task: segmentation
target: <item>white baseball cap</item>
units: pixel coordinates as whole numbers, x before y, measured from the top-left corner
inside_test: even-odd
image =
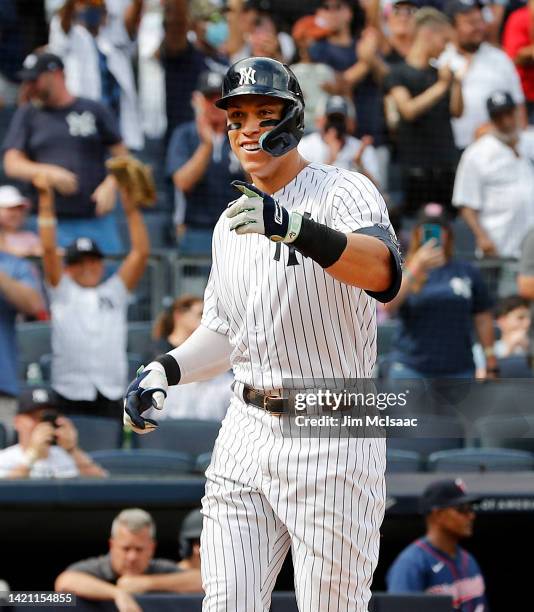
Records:
[[[5,185],[0,187],[0,208],[10,208],[22,205],[29,207],[29,201],[22,195],[18,189],[9,185]]]

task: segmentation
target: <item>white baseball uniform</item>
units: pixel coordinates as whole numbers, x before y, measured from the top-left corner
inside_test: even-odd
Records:
[[[261,612],[269,610],[272,588],[289,547],[292,551],[297,599],[300,612],[366,611],[372,577],[378,559],[379,531],[385,509],[385,439],[309,439],[283,434],[280,418],[242,401],[243,384],[260,391],[278,391],[283,387],[303,388],[304,379],[349,379],[370,377],[376,356],[375,300],[361,289],[338,282],[310,259],[284,244],[275,243],[258,234],[237,235],[229,230],[229,221],[223,213],[214,231],[212,273],[206,290],[202,326],[227,337],[231,348],[230,360],[236,380],[233,397],[219,435],[207,473],[206,495],[203,499],[204,527],[201,541],[203,582],[205,591],[204,612]],[[385,202],[373,184],[362,175],[313,162],[272,196],[289,211],[298,211],[345,234],[378,224],[392,233]]]

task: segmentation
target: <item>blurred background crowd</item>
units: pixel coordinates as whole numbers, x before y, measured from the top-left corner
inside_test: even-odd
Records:
[[[534,2],[520,0],[346,0],[244,0],[3,0],[0,4],[0,366],[0,449],[0,478],[91,476],[101,478],[150,469],[201,473],[230,396],[231,373],[212,381],[173,389],[161,418],[169,420],[167,431],[153,442],[135,442],[122,428],[121,397],[139,364],[182,343],[200,323],[203,290],[209,270],[212,228],[229,201],[237,197],[229,182],[245,177],[227,142],[225,113],[214,106],[228,65],[246,56],[267,56],[289,64],[301,83],[305,100],[305,134],[298,147],[306,159],[366,174],[383,192],[406,258],[402,289],[393,302],[379,309],[377,377],[393,379],[474,379],[531,378],[533,374],[531,316],[534,290]],[[157,202],[151,209],[135,209],[106,170],[106,159],[130,152],[152,167],[157,187]],[[416,470],[429,468],[431,451],[475,452],[461,435],[452,445],[403,449],[397,459]],[[511,464],[532,470],[534,445],[475,457],[471,466]],[[503,447],[493,429],[486,445]],[[136,460],[134,449],[144,451],[144,461]]]

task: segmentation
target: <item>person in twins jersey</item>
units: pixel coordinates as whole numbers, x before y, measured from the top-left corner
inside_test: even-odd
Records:
[[[376,355],[375,299],[387,302],[397,294],[401,278],[401,258],[383,198],[372,183],[362,175],[302,159],[296,148],[303,132],[303,97],[295,76],[285,65],[268,58],[243,59],[228,70],[218,105],[227,111],[229,141],[252,183],[233,182],[242,194],[221,216],[214,230],[212,266],[201,325],[184,344],[151,362],[129,386],[125,401],[125,422],[142,434],[153,430],[157,424],[141,415],[152,406],[162,409],[168,386],[206,379],[232,367],[234,374],[233,396],[214,449],[202,505],[204,518],[201,546],[205,612],[262,612],[270,609],[271,592],[287,551],[292,548],[297,604],[301,612],[366,611],[379,547],[379,529],[383,518],[385,495],[385,439],[286,436],[280,415],[287,406],[287,389],[304,389],[308,380],[370,378]]]
[[[424,592],[441,595],[448,595],[452,598],[454,611],[463,612],[489,612],[485,591],[485,583],[477,562],[474,557],[457,544],[461,539],[472,535],[475,514],[471,504],[478,499],[473,495],[468,495],[461,479],[434,482],[425,489],[420,500],[420,508],[425,517],[427,528],[425,537],[418,539],[400,553],[389,570],[386,579],[389,593],[397,593]]]

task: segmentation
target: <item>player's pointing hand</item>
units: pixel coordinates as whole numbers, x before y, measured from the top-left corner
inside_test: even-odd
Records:
[[[137,376],[130,384],[127,390],[124,402],[124,413],[123,418],[124,424],[130,426],[136,433],[141,434],[149,433],[157,428],[158,424],[155,420],[143,417],[142,414],[151,408],[162,409],[164,400],[167,394],[168,387],[168,383],[164,368],[160,363],[152,362],[145,369],[140,368]]]
[[[291,232],[290,228],[292,217],[297,222],[300,218],[299,214],[297,218],[270,196],[257,188],[252,184],[237,180],[232,182],[233,186],[244,194],[227,209],[226,216],[231,219],[230,228],[238,234],[256,233],[264,235],[273,241],[292,242],[299,232]]]

